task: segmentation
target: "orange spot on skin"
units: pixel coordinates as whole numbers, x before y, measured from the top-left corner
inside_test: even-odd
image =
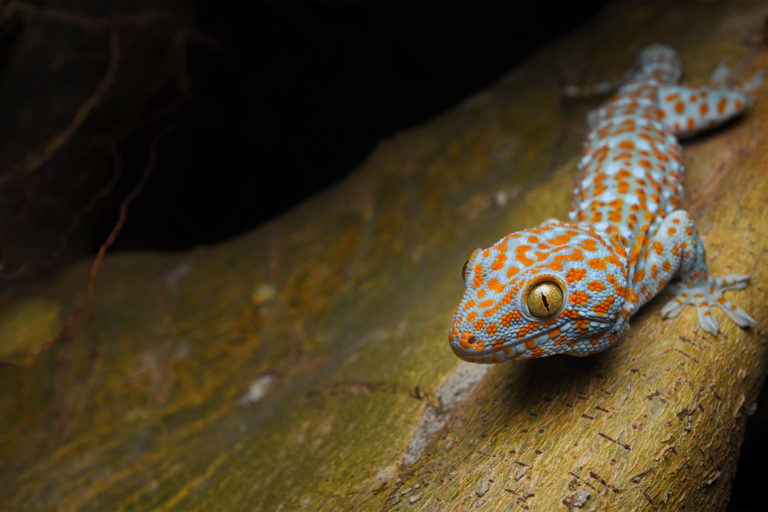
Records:
[[[598,281],[590,281],[587,286],[588,286],[589,290],[599,292],[603,290],[604,289],[604,285],[602,282]]]
[[[627,289],[618,284],[618,282],[613,274],[606,275],[606,279],[614,288],[615,294],[621,297],[627,296]],[[630,291],[631,293],[631,288]]]
[[[543,348],[539,347],[535,347],[532,351],[531,358],[538,358],[542,356],[544,352]]]
[[[483,301],[478,304],[479,307],[484,308],[489,307],[494,304],[494,301],[490,299]]]
[[[625,150],[629,150],[630,151],[635,149],[635,145],[632,141],[626,140],[624,140],[618,144],[618,147]]]
[[[670,262],[667,260],[663,262],[662,268],[663,268],[665,272],[670,272],[671,268]]]
[[[505,314],[502,318],[501,322],[504,327],[509,327],[514,320],[521,318],[521,314],[517,311],[516,311]]]
[[[678,101],[675,106],[675,110],[678,114],[682,114],[683,113],[685,109],[685,105],[682,101]]]
[[[492,265],[491,264],[491,269],[496,271],[501,269],[506,259],[506,254],[503,252],[499,252],[497,255],[496,259]]]
[[[724,96],[718,104],[717,107],[718,114],[722,115],[725,111],[727,104],[727,100]]]
[[[695,126],[695,122],[693,118],[688,118],[687,121],[687,126],[688,130],[694,130]]]
[[[706,102],[702,102],[699,108],[699,110],[701,115],[704,116],[708,113],[709,107],[707,103]]]
[[[525,255],[526,252],[532,248],[527,245],[521,245],[517,247],[516,252],[515,259],[520,262],[526,266],[530,266],[536,262]]]
[[[530,350],[534,348],[536,345],[536,339],[532,339],[525,342],[524,341],[524,346],[528,349]]]
[[[621,267],[621,261],[618,257],[612,255],[605,257],[605,259],[604,259],[606,262],[618,267]]]
[[[501,293],[504,290],[504,286],[499,283],[499,281],[494,278],[492,278],[488,283],[488,288],[497,293]]]
[[[484,320],[480,319],[481,320],[477,320],[473,325],[476,330],[482,330],[485,324]]]
[[[735,109],[737,112],[741,110],[742,106],[742,103],[740,99],[736,99],[735,102]]]
[[[571,240],[572,236],[573,235],[565,234],[564,235],[560,235],[550,240],[549,241],[550,244],[555,245],[562,245],[566,244]]]
[[[483,316],[486,317],[492,316],[494,314],[502,307],[504,303],[503,301],[499,301],[494,307],[487,310],[483,313]]]
[[[495,323],[490,323],[486,329],[486,333],[490,336],[492,336],[496,334],[498,327],[499,326]]]
[[[475,302],[473,300],[469,300],[465,305],[463,309],[465,311],[471,308],[475,305]]]
[[[663,245],[659,242],[657,241],[652,244],[652,246],[653,250],[659,255],[661,255],[663,252]]]
[[[582,249],[589,252],[593,252],[597,251],[597,242],[593,239],[587,239],[582,242],[579,245]]]
[[[570,295],[569,302],[579,305],[584,305],[588,302],[589,296],[585,293],[580,291],[576,291]]]
[[[562,254],[557,256],[554,260],[555,262],[570,261],[583,261],[584,258],[582,252],[577,249],[569,254]]]
[[[606,315],[610,310],[614,303],[616,297],[612,296],[609,296],[603,301],[597,304],[593,307],[593,311],[598,314],[602,316]]]
[[[475,275],[474,279],[473,280],[473,286],[476,290],[478,288],[482,285],[483,279],[483,270],[481,265],[477,264],[476,264],[473,270]]]
[[[487,248],[482,252],[482,256],[486,258],[489,257],[490,253],[490,249],[488,248]]]
[[[522,327],[518,330],[516,335],[518,339],[526,337],[528,333],[535,329],[537,327],[537,323],[528,323],[527,325]]]
[[[571,268],[566,275],[566,279],[569,284],[576,282],[580,280],[585,277],[586,273],[586,269],[575,268]]]
[[[634,276],[634,282],[638,283],[642,281],[645,276],[645,270],[641,269],[642,270],[637,271]]]
[[[483,298],[486,294],[486,290],[484,288],[477,293],[477,297],[479,298]]]
[[[589,267],[598,270],[605,270],[607,267],[605,261],[604,261],[600,259],[592,259],[588,261],[588,263]]]
[[[467,317],[467,321],[471,323],[478,315],[478,313],[474,311],[470,313],[469,313]]]
[[[520,270],[516,267],[513,266],[509,268],[507,272],[507,277],[510,278],[517,274],[519,271]]]

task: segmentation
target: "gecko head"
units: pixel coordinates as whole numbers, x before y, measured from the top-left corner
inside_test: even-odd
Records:
[[[662,83],[670,84],[677,83],[682,73],[681,63],[676,51],[670,46],[658,43],[647,46],[639,53],[635,63],[635,68],[645,75],[655,77]]]
[[[570,223],[550,222],[544,226],[511,233],[489,248],[474,250],[462,271],[465,291],[454,316],[449,337],[451,348],[461,358],[471,362],[492,363],[521,358],[533,358],[557,354],[586,355],[605,349],[617,339],[628,326],[628,313],[634,300],[629,283],[629,261],[621,236]]]

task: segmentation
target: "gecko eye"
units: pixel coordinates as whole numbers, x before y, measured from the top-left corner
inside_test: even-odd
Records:
[[[467,259],[463,265],[461,273],[463,282],[464,281],[466,281],[467,270],[469,265],[469,262],[473,259],[475,255],[480,249],[475,249],[471,254],[469,258]]]
[[[558,283],[553,281],[542,281],[530,288],[526,297],[526,303],[531,314],[538,318],[547,318],[559,313],[563,306],[564,295],[562,289]]]

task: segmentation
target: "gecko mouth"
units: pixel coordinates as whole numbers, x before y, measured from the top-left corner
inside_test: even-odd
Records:
[[[459,341],[459,336],[455,337],[450,341],[455,353],[466,359],[473,359],[482,358],[494,354],[501,354],[506,350],[517,347],[533,340],[544,338],[541,344],[554,342],[548,335],[552,332],[562,328],[563,324],[558,324],[537,332],[533,335],[523,338],[506,341],[501,346],[490,343],[486,343],[480,351],[473,347],[466,348]],[[591,336],[601,336],[605,334],[615,322],[610,318],[590,316],[584,316],[583,318],[594,324],[599,324],[604,327]],[[476,337],[468,332],[463,333],[471,336],[465,341],[472,346],[477,341]]]

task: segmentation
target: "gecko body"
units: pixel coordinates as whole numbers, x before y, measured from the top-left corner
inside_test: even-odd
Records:
[[[590,355],[612,346],[629,327],[629,320],[643,304],[666,288],[673,296],[661,311],[665,317],[675,317],[687,304],[696,307],[700,325],[706,332],[717,333],[719,327],[710,309],[718,306],[740,327],[754,327],[756,322],[743,310],[723,297],[723,291],[745,288],[749,276],[737,275],[715,278],[709,274],[704,247],[690,214],[681,208],[684,178],[681,149],[677,137],[691,135],[729,120],[753,103],[748,94],[760,85],[760,75],[744,85],[726,86],[727,71],[722,66],[714,72],[710,86],[678,84],[682,69],[674,49],[657,43],[644,49],[618,92],[604,105],[587,116],[590,129],[578,167],[578,175],[568,222],[549,220],[539,226],[508,234],[490,247],[473,251],[462,272],[466,290],[454,315],[449,336],[450,347],[461,358],[471,362],[491,363],[565,353],[576,356]]]

